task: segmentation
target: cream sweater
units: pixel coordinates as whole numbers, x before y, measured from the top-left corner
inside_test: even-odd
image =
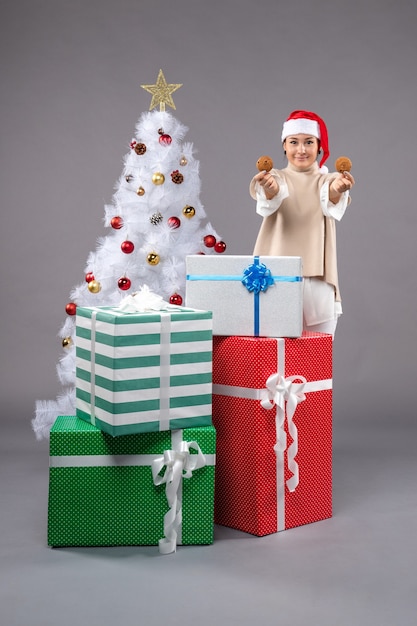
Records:
[[[301,256],[303,261],[303,276],[308,277],[318,277],[334,286],[336,302],[341,300],[339,288],[337,266],[335,217],[340,220],[349,199],[348,194],[344,195],[341,209],[335,204],[336,212],[332,217],[323,213],[323,202],[328,202],[328,185],[338,175],[334,173],[322,173],[316,162],[309,170],[300,172],[289,164],[282,170],[272,169],[270,173],[276,178],[280,187],[280,194],[270,201],[261,201],[265,197],[259,184],[252,180],[250,186],[250,195],[258,201],[258,211],[264,218],[255,245],[254,254],[272,256]]]

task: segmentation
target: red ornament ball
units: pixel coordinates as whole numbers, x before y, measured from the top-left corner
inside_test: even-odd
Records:
[[[123,224],[123,219],[119,216],[115,216],[111,219],[110,223],[112,228],[117,230],[122,228]]]
[[[226,243],[222,241],[218,241],[214,246],[214,248],[215,252],[219,253],[223,253],[226,249]]]
[[[172,216],[168,218],[167,222],[168,226],[172,229],[176,229],[180,227],[181,222],[179,218],[176,216]]]
[[[204,238],[204,245],[209,248],[215,247],[216,243],[216,238],[212,235],[206,235]]]
[[[128,278],[124,276],[125,277],[121,277],[118,281],[118,287],[123,291],[130,289],[131,285],[131,280]]]
[[[67,314],[72,316],[76,314],[76,312],[77,304],[73,302],[69,302],[68,304],[67,302],[65,309]]]
[[[89,283],[96,279],[95,278],[93,272],[88,272],[85,276],[85,280],[88,284]]]
[[[181,306],[183,301],[183,299],[178,293],[174,293],[174,294],[170,296],[169,303],[173,305],[176,305]]]
[[[168,134],[161,134],[159,138],[159,143],[162,145],[168,146],[169,145],[172,143],[172,137]]]
[[[121,248],[122,252],[126,253],[124,254],[129,254],[133,252],[134,248],[134,246],[133,242],[127,240],[123,242],[122,241]]]

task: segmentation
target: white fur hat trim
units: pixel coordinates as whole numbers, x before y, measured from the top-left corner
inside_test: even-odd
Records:
[[[305,119],[304,117],[299,119],[291,119],[284,122],[282,132],[281,141],[283,141],[289,136],[300,134],[304,134],[313,136],[320,139],[320,131],[318,122],[314,120]]]

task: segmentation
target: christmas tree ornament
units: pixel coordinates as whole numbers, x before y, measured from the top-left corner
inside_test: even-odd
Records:
[[[72,340],[70,336],[69,336],[62,338],[62,347],[65,348],[69,347],[72,343]]]
[[[130,254],[132,253],[134,249],[134,243],[128,240],[125,240],[121,245],[121,250],[126,254]]]
[[[183,215],[187,218],[191,218],[194,217],[196,212],[194,207],[190,206],[191,205],[186,205],[182,210]]]
[[[65,309],[67,314],[71,316],[77,315],[76,314],[76,312],[77,304],[73,302],[70,302],[66,304]]]
[[[123,219],[119,216],[114,216],[110,221],[111,227],[116,230],[118,230],[122,228],[123,224]]]
[[[215,243],[214,248],[215,252],[219,253],[223,253],[226,249],[226,245],[225,242],[221,241],[219,241]]]
[[[161,135],[165,134],[164,133],[164,130],[161,126],[158,130],[158,134]]]
[[[134,147],[134,151],[135,151],[137,155],[144,155],[147,149],[146,145],[143,143],[136,143]]]
[[[131,146],[129,147],[133,150],[135,147],[136,143],[137,143],[135,139],[132,139],[129,145]]]
[[[181,166],[184,166],[188,164],[188,161],[185,156],[182,156],[179,162]]]
[[[147,263],[150,265],[154,266],[158,265],[160,261],[160,257],[157,253],[153,252],[152,252],[147,255]]]
[[[90,292],[95,294],[100,292],[101,290],[101,285],[99,281],[93,280],[88,283],[88,289]]]
[[[145,189],[141,186],[137,189],[136,194],[139,196],[143,196],[145,193]]]
[[[156,84],[150,85],[141,85],[142,88],[152,94],[151,104],[148,110],[151,110],[160,104],[160,111],[165,111],[165,106],[166,104],[175,110],[176,108],[171,95],[183,85],[181,84],[167,84],[165,77],[161,69],[160,68],[158,75]]]
[[[205,246],[209,248],[211,248],[215,246],[216,242],[216,238],[212,235],[206,235],[203,240]]]
[[[131,280],[125,276],[122,276],[118,281],[118,286],[120,290],[125,291],[131,288]]]
[[[158,212],[153,214],[152,215],[149,219],[150,219],[151,224],[156,225],[160,223],[163,219],[162,213]]]
[[[94,280],[94,276],[93,272],[88,272],[85,276],[85,280],[88,284],[89,283]]]
[[[126,182],[129,183],[134,179],[132,178],[134,178],[132,174],[127,174],[125,177]]]
[[[174,183],[176,184],[180,184],[183,182],[184,178],[184,176],[178,171],[180,170],[174,170],[171,174],[171,178]]]
[[[162,145],[169,146],[172,142],[172,138],[170,135],[166,134],[161,134],[159,138],[159,143]]]
[[[174,293],[174,294],[170,296],[169,301],[170,304],[174,305],[181,306],[183,302],[183,298],[177,293]]]
[[[155,172],[152,176],[152,180],[153,184],[157,185],[161,185],[163,184],[165,180],[165,176],[160,172]]]
[[[172,216],[168,218],[167,222],[168,226],[172,229],[176,229],[179,228],[181,223],[179,218],[176,216]]]

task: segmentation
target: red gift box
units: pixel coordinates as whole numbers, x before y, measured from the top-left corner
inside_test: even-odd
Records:
[[[260,338],[236,336],[214,337],[213,364],[213,423],[217,431],[215,507],[215,522],[259,536],[328,518],[332,516],[332,336],[324,333],[304,332],[300,338]]]

